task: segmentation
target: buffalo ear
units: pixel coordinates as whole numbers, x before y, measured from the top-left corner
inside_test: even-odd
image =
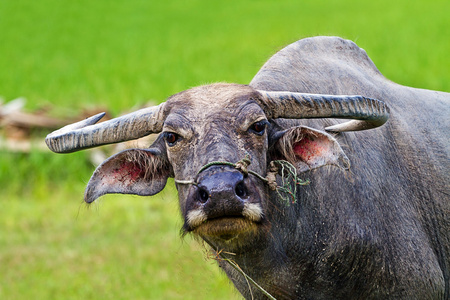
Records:
[[[299,126],[288,129],[284,132],[281,137],[277,140],[274,148],[275,152],[275,156],[280,156],[294,165],[300,173],[309,170],[321,167],[327,165],[335,165],[345,169],[350,168],[350,162],[346,155],[337,141],[330,135],[328,133],[303,126]]]
[[[107,159],[96,169],[89,182],[85,192],[85,200],[88,204],[92,202],[102,195],[115,193],[124,194],[133,194],[143,196],[155,195],[165,187],[167,179],[171,174],[171,168],[166,156],[159,149],[153,148],[148,149],[131,149],[123,151]]]

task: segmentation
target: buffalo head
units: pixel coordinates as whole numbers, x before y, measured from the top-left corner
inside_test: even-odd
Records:
[[[96,146],[139,138],[152,133],[161,133],[149,149],[132,149],[121,152],[108,159],[97,168],[88,184],[85,195],[85,201],[90,203],[102,195],[109,193],[133,194],[146,196],[156,194],[163,189],[169,177],[174,177],[178,191],[181,211],[184,218],[184,232],[195,232],[204,239],[215,244],[242,245],[249,239],[263,235],[268,224],[266,217],[270,204],[269,197],[270,189],[266,179],[271,160],[286,160],[300,172],[325,165],[333,164],[346,168],[350,163],[335,139],[327,132],[301,126],[282,129],[277,125],[277,119],[328,118],[345,118],[354,120],[325,129],[334,132],[369,129],[382,125],[388,118],[388,109],[383,102],[359,96],[340,96],[305,94],[288,92],[261,91],[245,85],[219,83],[198,87],[173,95],[165,102],[155,107],[146,108],[112,120],[96,124],[102,115],[95,116],[80,122],[67,126],[49,135],[46,140],[48,147],[55,152],[66,153]]]

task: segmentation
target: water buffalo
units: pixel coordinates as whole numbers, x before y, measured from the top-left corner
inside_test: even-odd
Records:
[[[449,299],[450,211],[449,196],[449,170],[450,94],[401,86],[388,80],[380,73],[364,51],[352,42],[334,37],[318,37],[300,40],[286,47],[269,59],[248,85],[218,83],[194,88],[175,94],[159,106],[147,108],[97,125],[100,115],[65,127],[49,135],[46,140],[50,149],[56,152],[67,152],[134,139],[153,133],[161,133],[149,149],[132,149],[121,152],[108,159],[97,168],[87,186],[84,200],[89,203],[107,193],[154,195],[163,189],[169,176],[174,177],[178,192],[180,208],[184,220],[183,231],[202,238],[220,255],[219,264],[245,298],[264,299],[271,296],[277,299]],[[259,287],[246,279],[252,279]]]

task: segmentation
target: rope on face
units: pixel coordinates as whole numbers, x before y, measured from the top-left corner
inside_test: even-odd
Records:
[[[296,168],[290,162],[283,160],[275,160],[270,162],[266,178],[257,173],[247,169],[251,162],[250,155],[247,153],[243,159],[235,163],[216,161],[211,162],[205,165],[197,172],[197,176],[203,171],[214,165],[225,165],[233,167],[241,172],[246,177],[250,174],[258,178],[268,185],[270,189],[277,192],[281,200],[287,205],[289,205],[296,202],[297,185],[305,185],[310,184],[308,180],[304,181],[298,178]],[[243,275],[247,282],[250,282],[265,295],[270,299],[276,299],[243,271],[234,261],[223,256],[220,251],[215,250],[219,259],[224,260],[240,273]],[[175,179],[175,182],[179,184],[192,184],[197,186],[199,184],[193,180],[179,180]],[[279,186],[276,181],[276,175],[281,174],[281,185]],[[205,237],[204,239],[210,246],[212,249],[216,249]]]
[[[250,174],[258,178],[268,185],[270,189],[277,192],[281,200],[287,205],[296,202],[297,185],[308,185],[310,180],[303,180],[298,177],[296,168],[289,162],[285,160],[275,160],[270,162],[268,171],[266,177],[264,177],[257,173],[247,169],[251,162],[250,155],[247,153],[243,159],[235,163],[220,161],[213,161],[203,166],[197,173],[197,175],[208,168],[215,165],[225,165],[233,167],[241,172],[246,177]],[[175,179],[175,182],[179,184],[186,184],[199,185],[195,180],[179,180]],[[277,185],[276,178],[277,173],[281,175],[281,185]]]

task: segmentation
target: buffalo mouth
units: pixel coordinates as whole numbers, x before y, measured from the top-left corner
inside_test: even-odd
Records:
[[[226,240],[228,240],[243,234],[248,234],[255,233],[264,220],[264,214],[260,204],[247,202],[241,208],[237,208],[234,210],[227,210],[219,213],[205,212],[204,207],[199,207],[188,212],[186,216],[184,228],[186,232],[192,232],[203,237],[214,237]]]
[[[237,237],[241,235],[256,234],[261,223],[253,221],[246,217],[242,216],[223,216],[210,219],[208,219],[193,229],[193,232],[198,235],[204,237],[212,237],[221,239],[226,240],[230,240]]]

